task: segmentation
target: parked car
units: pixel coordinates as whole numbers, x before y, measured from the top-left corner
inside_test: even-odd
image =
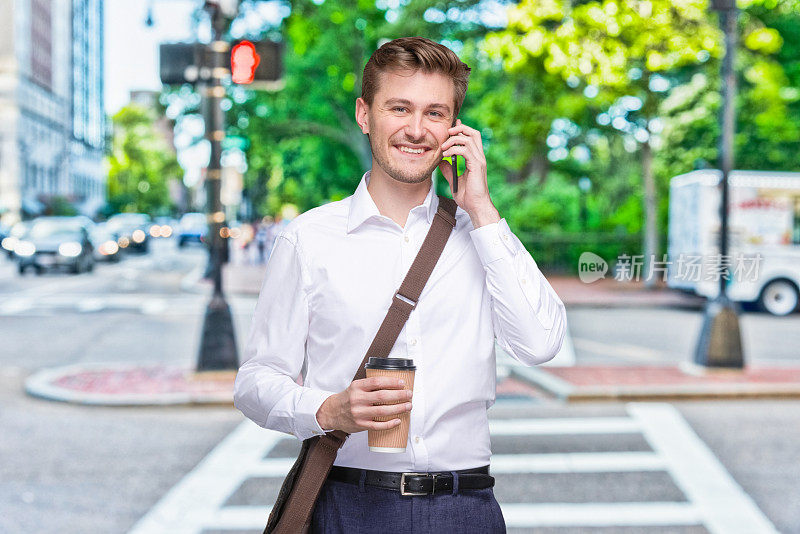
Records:
[[[93,245],[94,251],[94,257],[96,261],[107,261],[118,262],[121,258],[121,250],[115,236],[108,228],[107,223],[100,223],[93,226],[90,231],[90,239]]]
[[[142,253],[147,252],[149,245],[149,232],[151,224],[151,220],[149,215],[140,213],[120,213],[109,218],[106,224],[107,228],[114,234],[118,242],[120,248],[128,250],[134,250]]]
[[[191,241],[195,241],[199,243],[204,243],[208,233],[208,224],[206,214],[195,212],[190,212],[182,216],[178,225],[178,246],[183,247],[187,243]]]
[[[89,235],[90,229],[83,218],[73,217],[40,217],[31,221],[29,229],[20,237],[15,245],[14,253],[18,263],[18,270],[21,275],[29,268],[33,268],[37,274],[42,274],[46,270],[51,269],[66,268],[76,274],[85,271],[92,271],[94,266],[93,248]]]
[[[8,235],[4,236],[0,244],[7,254],[9,258],[13,258],[14,252],[14,248],[19,239],[26,231],[29,225],[25,222],[20,221],[11,226]]]

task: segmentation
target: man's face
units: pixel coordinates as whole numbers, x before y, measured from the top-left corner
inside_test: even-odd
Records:
[[[454,83],[442,74],[427,74],[420,71],[412,74],[408,71],[381,73],[379,89],[370,108],[362,98],[357,99],[356,115],[363,132],[368,134],[373,156],[372,174],[383,172],[389,177],[404,183],[421,183],[429,178],[442,159],[440,145],[449,138],[448,129],[452,126],[454,109]],[[400,149],[399,145],[424,148],[422,154],[407,153]]]

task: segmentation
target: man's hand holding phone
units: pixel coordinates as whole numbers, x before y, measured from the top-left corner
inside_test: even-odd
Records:
[[[441,145],[442,157],[452,157],[452,163],[443,159],[439,164],[439,168],[443,175],[450,185],[456,204],[469,214],[476,228],[484,222],[501,220],[491,201],[488,189],[487,166],[480,132],[465,125],[457,118],[455,126],[448,129],[449,138]],[[465,172],[457,177],[457,155],[463,156],[465,163]]]

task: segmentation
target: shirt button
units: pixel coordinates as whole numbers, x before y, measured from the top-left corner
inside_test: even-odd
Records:
[[[527,281],[524,277],[522,280],[521,278],[521,283],[524,284],[526,284]]]
[[[504,233],[503,238],[506,241],[510,240],[509,239],[508,235],[505,235]]]
[[[418,339],[415,338],[411,339],[411,344],[412,346],[416,345],[417,341],[417,340]]]
[[[415,442],[418,443],[419,443],[420,439],[420,437],[418,436],[415,437]]]
[[[409,242],[410,241],[408,236],[406,234],[404,237],[405,242]]]

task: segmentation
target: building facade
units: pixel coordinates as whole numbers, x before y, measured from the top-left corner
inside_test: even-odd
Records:
[[[106,174],[104,168],[105,124],[103,98],[103,0],[6,0],[0,2],[0,216],[5,224],[39,215],[58,197],[64,198],[86,215],[94,215],[106,201]]]

